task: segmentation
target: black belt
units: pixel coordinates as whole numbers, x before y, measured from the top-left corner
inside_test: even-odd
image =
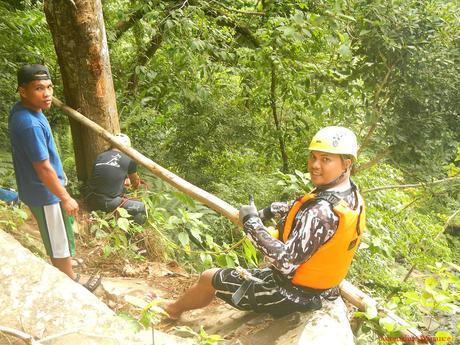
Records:
[[[266,282],[254,276],[247,271],[241,267],[237,267],[236,270],[239,274],[241,278],[245,280],[241,285],[232,295],[231,299],[235,306],[238,306],[244,296],[247,295],[249,303],[254,311],[257,307],[255,296],[254,285],[257,284],[263,284]]]
[[[301,293],[306,297],[318,296],[319,295],[325,291],[330,290],[328,289],[317,289],[293,284],[290,279],[286,277],[276,270],[273,270],[273,276],[275,280],[275,281],[279,286],[284,288],[289,291],[293,291],[297,293]]]

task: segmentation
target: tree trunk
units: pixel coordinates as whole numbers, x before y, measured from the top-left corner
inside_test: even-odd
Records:
[[[67,104],[85,113],[91,119],[112,133],[119,132],[119,125],[115,94],[112,77],[101,2],[100,0],[44,0],[44,6],[45,14],[51,31],[60,69],[64,87],[64,96]],[[73,140],[78,180],[86,181],[91,173],[93,162],[98,154],[108,148],[106,141],[90,130],[72,119],[70,123]]]
[[[271,78],[270,99],[270,103],[274,120],[276,131],[278,138],[282,160],[282,173],[288,173],[289,169],[289,165],[288,158],[286,151],[285,141],[284,139],[280,121],[278,115],[277,111],[276,94],[276,85],[277,81],[276,76],[276,70],[275,66],[273,62],[271,62]]]

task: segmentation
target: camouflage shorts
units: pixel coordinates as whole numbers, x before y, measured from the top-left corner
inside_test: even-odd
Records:
[[[273,276],[273,271],[270,269],[251,269],[247,270],[252,276],[263,281],[263,283],[259,283],[249,282],[243,278],[236,269],[221,269],[214,274],[212,284],[217,291],[216,296],[237,309],[258,312],[264,312],[269,313],[275,316],[282,316],[297,311],[305,311],[318,308],[308,305],[302,305],[291,301],[281,294],[279,287]],[[236,293],[242,294],[241,298],[237,303],[233,297]],[[243,286],[244,291],[238,290]]]

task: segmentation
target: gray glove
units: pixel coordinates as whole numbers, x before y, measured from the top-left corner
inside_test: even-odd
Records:
[[[261,219],[263,222],[271,219],[275,216],[274,215],[271,211],[271,207],[269,206],[265,208],[258,211],[258,214]]]
[[[244,224],[249,218],[254,217],[258,217],[259,215],[256,207],[254,203],[253,198],[254,197],[250,196],[249,205],[244,205],[240,208],[239,213],[239,218],[240,222],[244,225]]]

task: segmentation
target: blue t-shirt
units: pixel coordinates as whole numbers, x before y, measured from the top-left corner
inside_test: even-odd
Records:
[[[9,130],[12,148],[12,154],[18,190],[20,199],[29,206],[40,206],[52,204],[59,202],[60,200],[57,196],[51,193],[38,177],[32,163],[42,161],[48,159],[51,165],[54,169],[62,185],[64,185],[64,174],[62,164],[60,160],[48,121],[41,111],[36,112],[24,107],[19,101],[13,107],[10,113],[9,122]]]

